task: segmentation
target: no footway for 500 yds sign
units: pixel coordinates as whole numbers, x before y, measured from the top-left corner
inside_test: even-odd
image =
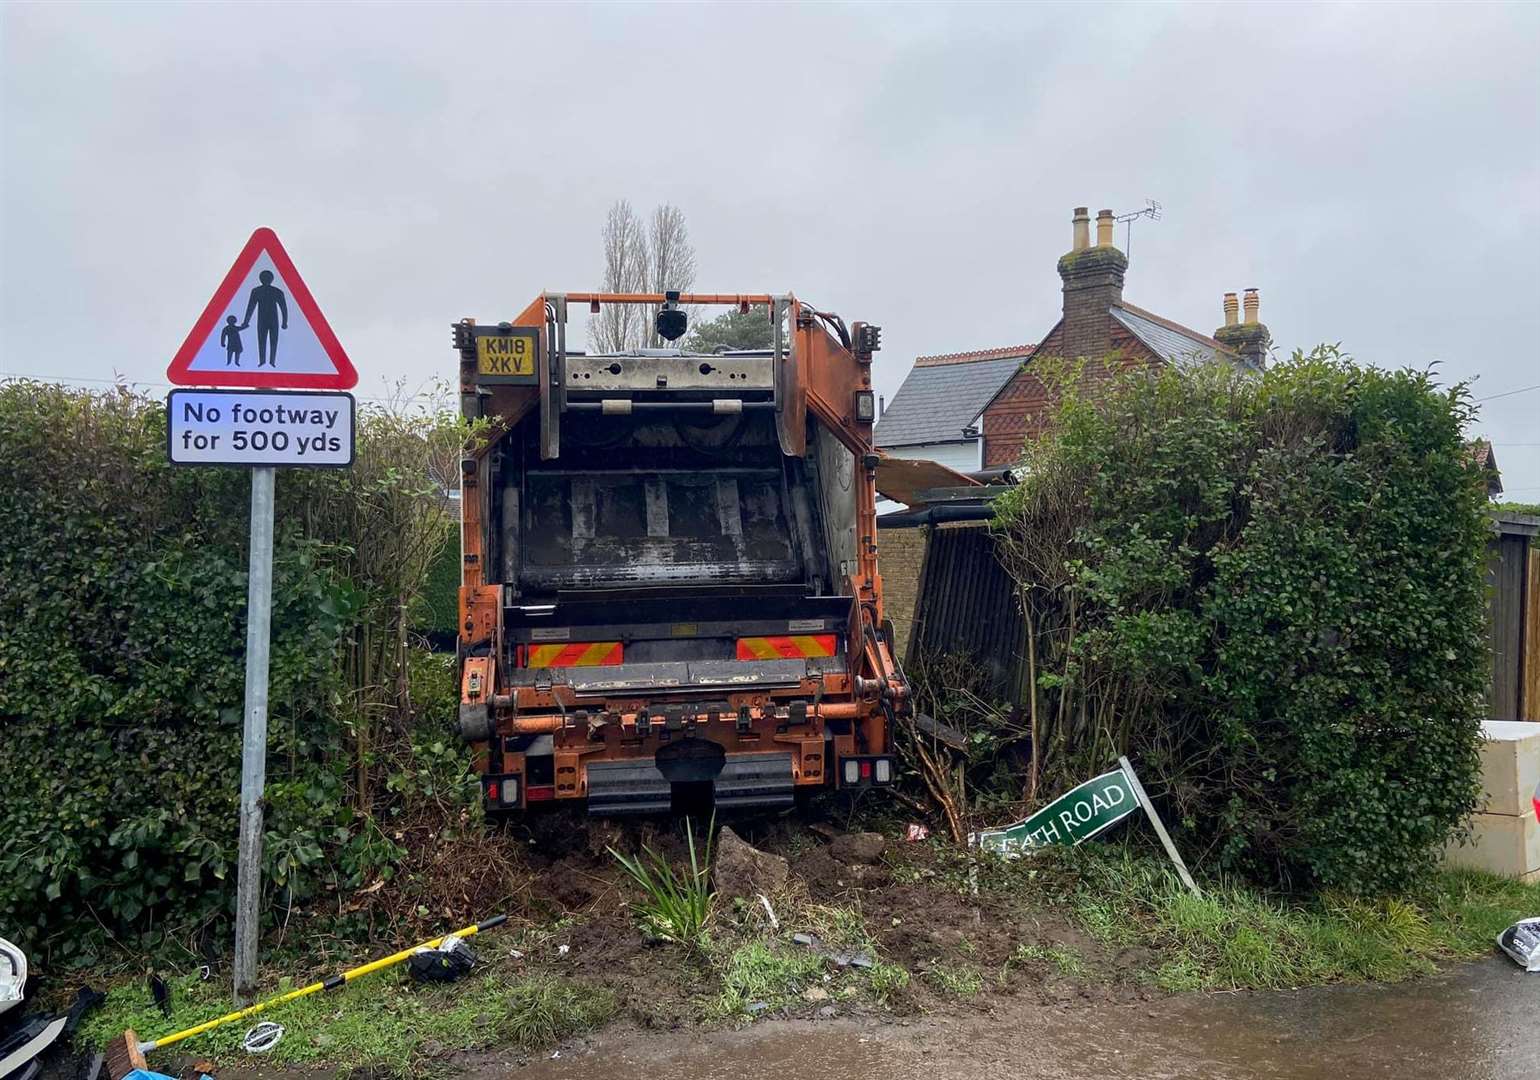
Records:
[[[357,383],[356,372],[275,233],[261,227],[253,233],[168,367],[168,379],[181,385],[253,388],[237,390],[173,390],[168,397],[168,449],[174,464],[303,467],[348,467],[354,459],[354,401],[345,391]]]
[[[172,391],[168,397],[168,457],[173,464],[305,467],[346,467],[352,465],[354,450],[354,400],[350,394],[335,392],[188,389]]]

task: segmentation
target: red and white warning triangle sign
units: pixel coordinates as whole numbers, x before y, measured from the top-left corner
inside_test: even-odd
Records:
[[[260,227],[251,236],[168,368],[168,380],[181,385],[345,390],[357,385],[357,373],[273,230]]]

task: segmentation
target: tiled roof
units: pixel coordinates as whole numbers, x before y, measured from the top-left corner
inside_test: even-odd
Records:
[[[1026,345],[949,356],[972,357],[966,360],[937,357],[920,357],[874,429],[874,444],[881,448],[964,441],[964,429],[973,423],[988,402],[1009,379],[1034,346]]]
[[[970,363],[985,360],[1026,357],[1035,347],[1034,343],[953,353],[916,357],[915,367],[928,367]]]
[[[1130,304],[1124,303],[1111,307],[1109,313],[1159,356],[1172,363],[1209,362],[1222,357],[1233,359],[1233,355],[1217,340]]]

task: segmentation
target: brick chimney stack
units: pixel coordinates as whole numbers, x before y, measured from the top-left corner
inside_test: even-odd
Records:
[[[1224,297],[1225,324],[1215,331],[1214,337],[1243,360],[1247,366],[1257,370],[1263,368],[1271,343],[1270,334],[1267,327],[1259,321],[1259,294],[1256,288],[1246,289],[1241,303],[1244,309],[1244,321],[1237,323],[1236,293],[1226,293]]]
[[[1113,245],[1114,218],[1111,210],[1100,210],[1097,220],[1097,246],[1091,247],[1089,241],[1089,217],[1087,208],[1079,207],[1074,210],[1074,248],[1058,260],[1058,271],[1063,281],[1063,354],[1068,357],[1102,358],[1112,350],[1110,308],[1121,303],[1127,257]]]

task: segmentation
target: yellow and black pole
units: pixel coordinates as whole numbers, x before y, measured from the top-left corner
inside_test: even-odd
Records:
[[[146,1068],[145,1055],[154,1051],[225,1025],[257,1014],[275,1006],[325,990],[335,990],[358,978],[403,962],[420,949],[438,948],[450,936],[465,938],[501,925],[507,921],[507,915],[498,915],[454,932],[409,947],[392,954],[230,1013],[196,1026],[151,1041],[139,1041],[135,1032],[127,1029],[121,1039],[113,1042],[105,1050],[106,1067],[111,1080],[120,1080],[133,1070]]]

